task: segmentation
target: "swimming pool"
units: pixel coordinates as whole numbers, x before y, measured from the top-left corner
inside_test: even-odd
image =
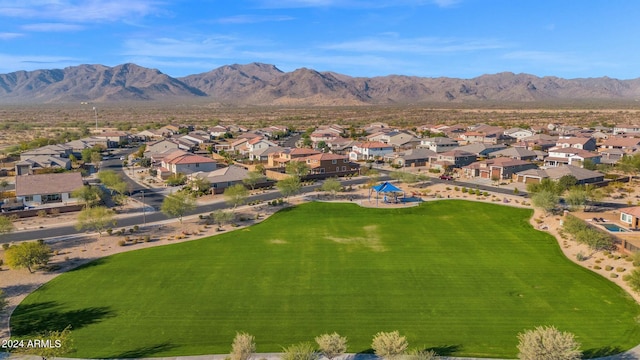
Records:
[[[599,224],[602,226],[607,230],[610,232],[627,232],[630,231],[626,229],[619,226],[620,225],[612,224]]]

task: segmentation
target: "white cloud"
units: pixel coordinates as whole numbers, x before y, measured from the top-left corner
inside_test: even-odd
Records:
[[[30,24],[21,26],[23,30],[39,32],[66,32],[79,31],[84,29],[84,27],[79,25],[74,24],[54,23],[38,23],[34,24]]]
[[[432,37],[430,38],[401,38],[397,36],[388,36],[381,38],[370,38],[325,45],[321,47],[328,50],[335,50],[351,52],[374,53],[372,52],[393,53],[409,53],[426,54],[445,53],[464,52],[499,49],[508,47],[508,44],[492,39],[453,39]]]
[[[61,68],[76,65],[82,62],[82,59],[66,57],[42,55],[24,55],[4,54],[0,53],[0,73],[4,73],[16,71],[16,69],[30,71],[40,69],[44,69]]]
[[[20,33],[4,32],[0,32],[0,40],[9,40],[17,38],[24,36],[25,35]]]
[[[89,0],[85,1],[81,0],[23,0],[19,2],[14,1],[0,0],[0,17],[11,17],[33,19],[50,19],[68,22],[74,22],[83,23],[96,21],[105,22],[111,22],[139,16],[145,16],[160,12],[159,7],[160,3],[154,0]]]
[[[415,6],[422,6],[432,4],[441,7],[450,7],[459,4],[463,0],[379,0],[375,1],[355,0],[255,0],[259,7],[266,8],[310,8],[317,7],[354,8],[381,8],[392,7]]]
[[[216,20],[217,23],[228,24],[244,24],[253,23],[270,22],[274,22],[287,21],[294,20],[294,18],[289,16],[281,16],[277,15],[271,16],[249,15],[239,15],[235,16],[221,18]]]

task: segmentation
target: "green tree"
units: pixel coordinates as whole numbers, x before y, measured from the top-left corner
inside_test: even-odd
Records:
[[[186,175],[185,175],[181,173],[175,173],[177,174],[172,174],[168,177],[166,181],[167,185],[172,186],[176,186],[183,185],[186,183],[187,179]]]
[[[13,223],[12,219],[6,216],[0,215],[0,236],[4,234],[7,234],[11,232],[15,229]]]
[[[555,207],[558,202],[558,196],[554,192],[547,190],[543,190],[533,194],[531,198],[532,204],[536,207],[543,209],[547,213],[551,212]]]
[[[2,179],[1,181],[0,179],[0,195],[4,195],[4,192],[6,188],[7,188],[9,184],[7,180],[6,179]],[[1,199],[3,196],[0,197]]]
[[[374,337],[371,346],[377,356],[388,360],[399,359],[404,355],[408,347],[408,343],[405,337],[400,335],[398,331],[394,331],[392,332],[379,332]]]
[[[247,177],[242,180],[244,184],[250,187],[252,191],[254,190],[256,185],[261,182],[265,179],[265,176],[260,172],[256,169],[256,170],[248,172]]]
[[[51,256],[51,248],[41,241],[36,242],[24,242],[18,245],[11,246],[5,251],[5,255],[7,263],[10,267],[15,269],[22,268],[26,268],[30,273],[34,272],[35,267],[39,266],[43,266],[47,264]]]
[[[276,186],[283,196],[287,198],[298,193],[302,187],[299,177],[295,176],[292,176],[281,180],[276,183]]]
[[[330,360],[343,354],[347,351],[347,338],[339,335],[339,334],[335,332],[331,334],[324,334],[319,336],[314,339],[318,345],[320,351],[324,356]]]
[[[324,181],[320,188],[322,191],[331,193],[332,197],[336,197],[334,195],[342,189],[342,185],[338,179],[334,178],[329,178]]]
[[[234,209],[238,206],[244,204],[249,194],[248,189],[242,184],[235,184],[225,189],[223,195],[227,204],[232,205]]]
[[[307,163],[303,161],[298,161],[294,160],[287,163],[285,170],[286,173],[293,176],[302,177],[308,174],[310,170],[310,169]]]
[[[25,354],[40,356],[43,360],[53,359],[69,353],[74,350],[74,343],[71,334],[71,325],[68,325],[64,330],[60,331],[55,330],[53,331],[48,331],[38,336],[37,339],[49,340],[52,346],[44,346],[40,347],[38,346],[24,349]]]
[[[73,199],[74,198],[80,199],[85,205],[85,207],[91,207],[98,203],[101,199],[103,194],[100,188],[87,185],[83,185],[83,186],[73,191],[71,195]]]
[[[230,360],[247,360],[255,353],[256,349],[255,339],[252,335],[245,333],[236,333],[235,337],[232,344],[232,350],[230,354]]]
[[[103,206],[97,206],[95,207],[86,207],[78,214],[77,221],[75,228],[80,231],[84,229],[98,231],[100,238],[103,232],[108,228],[117,225],[112,211]]]
[[[220,228],[225,224],[229,223],[235,219],[235,215],[233,212],[229,211],[220,210],[216,210],[210,215],[213,220],[218,226],[218,228]]]
[[[640,154],[636,153],[632,155],[624,155],[616,164],[616,168],[621,171],[625,173],[636,173],[640,171]]]
[[[575,186],[570,188],[565,198],[566,201],[570,208],[573,210],[586,206],[588,198],[588,194],[584,187],[580,186]]]
[[[576,185],[578,181],[576,177],[572,175],[565,175],[558,179],[557,185],[558,187],[558,193],[556,194],[560,195],[570,188],[575,186]]]
[[[91,163],[92,163],[97,166],[99,165],[102,159],[102,156],[100,152],[92,152],[90,156]]]
[[[186,213],[195,209],[196,205],[195,200],[191,195],[181,192],[169,194],[163,201],[161,205],[161,212],[166,215],[170,217],[177,217],[181,225],[183,224],[183,218]]]
[[[207,193],[211,187],[211,183],[205,178],[199,177],[195,176],[197,177],[192,178],[190,182],[190,186],[192,190],[193,191],[194,191],[198,194],[203,195]]]
[[[283,349],[283,352],[281,358],[283,360],[318,360],[319,356],[312,345],[306,341],[302,343],[296,344]]]
[[[640,293],[640,268],[636,268],[629,274],[624,276],[624,278],[623,278],[634,291]]]
[[[580,344],[575,340],[575,336],[571,333],[567,332],[562,332],[552,326],[542,327],[543,326],[517,334],[519,342],[517,347],[519,351],[518,358],[522,360],[577,360],[581,359],[582,353],[580,350]]]

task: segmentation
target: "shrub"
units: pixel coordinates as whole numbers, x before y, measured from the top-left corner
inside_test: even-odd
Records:
[[[377,356],[386,359],[399,359],[405,352],[408,346],[408,343],[405,336],[400,336],[399,331],[394,331],[392,332],[379,332],[374,337],[371,346]]]
[[[145,234],[147,235],[144,235],[143,240],[145,242],[150,242],[151,238],[149,234]]]
[[[610,265],[606,265],[608,266],[605,266],[605,270],[607,271],[611,271],[613,268],[614,267]]]
[[[3,250],[7,250],[10,246],[11,245],[7,243],[3,243],[2,246]]]
[[[320,352],[328,359],[332,359],[343,354],[347,351],[347,339],[334,332],[335,333],[329,334],[324,334],[314,338],[319,347]]]
[[[139,227],[138,225],[134,225],[133,230],[134,232],[138,232],[139,231]]]
[[[614,273],[610,273],[610,278],[618,278],[619,276],[618,274]]]
[[[296,344],[283,349],[283,353],[281,357],[282,360],[318,360],[319,358],[318,353],[316,353],[314,348],[311,344],[307,342]]]
[[[600,266],[596,265],[592,267],[594,268],[592,269],[598,270],[602,269]]]
[[[237,333],[233,341],[232,346],[232,350],[230,356],[230,360],[246,360],[250,358],[255,352],[256,348],[254,336],[246,333]]]
[[[113,230],[112,228],[108,228],[106,231],[108,235],[112,235],[113,231]]]
[[[582,252],[580,252],[576,254],[576,259],[579,261],[584,261],[589,257],[585,256]]]
[[[579,360],[583,353],[579,350],[580,344],[575,340],[575,336],[571,333],[565,332],[561,332],[551,325],[550,327],[539,327],[518,334],[519,343],[517,347],[519,351],[518,358],[522,360],[556,359],[569,360]]]
[[[616,270],[616,272],[623,272],[627,270],[623,267],[617,267]]]
[[[118,243],[119,246],[125,246],[126,244],[127,243],[123,240],[119,240]]]

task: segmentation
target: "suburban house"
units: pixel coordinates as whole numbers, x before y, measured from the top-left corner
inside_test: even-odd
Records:
[[[457,150],[453,150],[437,154],[436,161],[431,163],[431,166],[438,169],[441,169],[449,167],[458,168],[468,165],[476,161],[477,159],[476,155],[472,153],[455,149]]]
[[[437,158],[437,153],[428,149],[422,148],[417,148],[401,152],[393,153],[385,155],[384,160],[398,166],[405,167],[412,167],[425,166],[430,163],[431,159]]]
[[[361,165],[351,162],[348,156],[328,153],[322,153],[296,159],[292,161],[304,161],[309,166],[310,174],[328,174],[334,176],[343,176],[349,174],[358,173],[360,166]]]
[[[326,144],[332,152],[337,153],[347,153],[351,151],[352,147],[356,142],[353,140],[348,138],[344,138],[340,137],[332,141],[326,141]]]
[[[449,151],[459,146],[458,142],[452,139],[445,137],[430,137],[432,138],[422,139],[419,147],[426,148],[437,153]]]
[[[382,159],[385,155],[393,152],[393,146],[379,142],[360,142],[354,144],[350,153],[349,152],[349,157],[352,161],[365,160],[372,160],[378,158]]]
[[[463,167],[463,171],[464,175],[470,178],[499,179],[511,179],[515,173],[526,170],[538,168],[536,165],[528,161],[514,159],[506,157],[501,157],[475,162]]]
[[[504,131],[503,134],[517,140],[521,140],[528,137],[535,135],[534,131],[526,129],[518,128],[511,128]]]
[[[532,151],[539,150],[546,150],[550,148],[555,147],[557,143],[558,137],[544,134],[536,134],[529,137],[524,138],[515,143],[512,144],[513,147],[522,147]]]
[[[620,221],[625,224],[627,224],[629,229],[638,230],[640,225],[640,206],[634,206],[632,207],[628,207],[619,209],[620,215]]]
[[[285,148],[275,152],[269,154],[267,161],[267,166],[271,168],[284,168],[288,162],[294,159],[301,158],[321,153],[319,151],[314,149],[304,148]]]
[[[369,136],[366,138],[370,141],[377,141],[397,147],[402,147],[408,145],[410,146],[413,143],[420,143],[420,140],[416,138],[412,135],[403,131],[394,130],[386,132],[380,132]]]
[[[556,143],[556,147],[563,148],[573,148],[585,150],[590,151],[595,151],[597,147],[596,140],[590,137],[559,137]]]
[[[475,143],[457,147],[456,149],[459,150],[465,151],[476,154],[476,156],[481,157],[492,157],[494,152],[502,150],[507,148],[507,146],[503,144],[496,144],[478,143]]]
[[[236,184],[242,184],[244,179],[246,178],[249,171],[243,167],[235,165],[230,165],[230,166],[206,172],[196,172],[191,175],[192,178],[196,177],[204,179],[210,183],[214,193],[222,193],[227,188]]]
[[[508,157],[513,159],[522,160],[532,161],[538,158],[538,154],[534,151],[525,148],[519,147],[509,147],[502,150],[499,150],[491,153],[491,156],[496,157]]]
[[[208,129],[210,137],[211,136],[217,138],[224,137],[229,131],[230,130],[226,127],[221,125],[217,125]]]
[[[626,124],[618,124],[620,125],[615,125],[613,129],[613,134],[616,135],[622,134],[631,135],[640,135],[640,125]]]
[[[617,137],[610,137],[604,141],[600,146],[599,150],[608,149],[617,149],[622,150],[626,153],[631,153],[639,149],[640,149],[640,138],[628,137],[621,138]]]
[[[336,139],[341,138],[340,134],[336,132],[334,132],[327,130],[317,130],[310,134],[310,139],[314,145],[321,141],[328,142],[333,141]]]
[[[77,199],[71,197],[71,193],[84,185],[80,172],[70,172],[68,173],[55,173],[35,175],[17,176],[15,184],[16,196],[18,200],[23,202],[25,206],[40,206],[48,204],[58,203],[77,202]]]
[[[45,156],[63,158],[67,158],[71,155],[73,150],[72,147],[62,144],[56,144],[52,145],[48,145],[44,146],[38,148],[25,151],[20,154],[20,160],[26,160],[38,156]]]
[[[163,138],[162,133],[162,132],[158,130],[154,130],[146,129],[148,130],[143,130],[135,134],[136,138],[143,139],[143,141],[158,140]]]
[[[48,171],[44,169],[58,169],[71,170],[71,162],[68,158],[64,158],[53,156],[41,155],[43,156],[34,156],[27,159],[16,162],[15,167],[16,175],[21,176],[23,175],[36,174],[43,171]]]
[[[176,174],[180,173],[185,174],[190,174],[196,172],[206,172],[215,170],[217,167],[216,161],[210,158],[190,153],[180,150],[174,150],[161,160],[161,168],[158,172],[159,176],[163,176],[167,173]]]
[[[259,160],[260,155],[269,147],[275,147],[278,145],[273,142],[261,137],[257,137],[250,140],[246,143],[247,150],[250,160]],[[265,158],[266,161],[266,155]]]
[[[516,173],[515,179],[517,182],[528,183],[540,183],[544,178],[548,178],[552,180],[558,180],[564,176],[569,175],[574,176],[577,180],[577,184],[581,184],[598,183],[604,181],[604,174],[597,171],[593,171],[570,165],[564,165],[545,169],[531,169]]]
[[[277,153],[284,149],[283,147],[279,146],[272,146],[266,148],[255,150],[257,151],[252,152],[250,156],[251,160],[256,161],[263,162],[268,161],[269,154],[270,155],[274,153]]]
[[[543,160],[546,166],[556,167],[564,164],[569,165],[575,165],[581,167],[583,166],[585,160],[589,160],[595,164],[600,164],[601,154],[576,148],[564,147],[566,148],[557,148],[549,150],[549,156]]]
[[[123,131],[112,131],[108,132],[104,132],[93,136],[94,138],[106,141],[107,148],[118,148],[121,144],[128,143],[130,139],[128,133]]]
[[[164,139],[146,144],[144,153],[144,157],[154,159],[158,157],[157,155],[165,153],[171,150],[176,150],[179,148],[179,144],[173,140],[167,139]]]

